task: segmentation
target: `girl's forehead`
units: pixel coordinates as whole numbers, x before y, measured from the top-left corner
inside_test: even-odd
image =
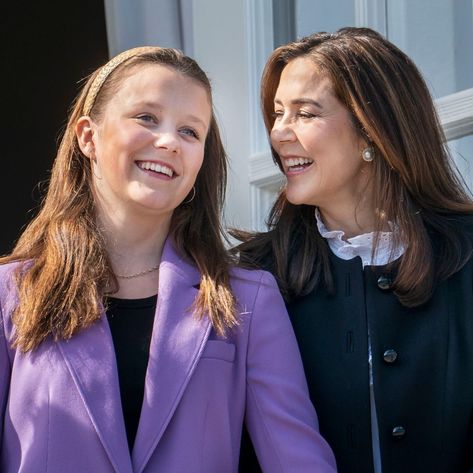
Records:
[[[157,81],[160,83],[165,83],[168,81],[181,81],[186,80],[186,76],[177,71],[172,67],[160,64],[145,63],[143,64],[136,64],[126,69],[122,72],[122,76],[118,78],[118,89],[135,87],[142,87],[147,85],[151,85]]]
[[[140,95],[145,94],[156,95],[179,94],[188,96],[191,95],[205,95],[210,104],[210,97],[208,92],[204,85],[195,79],[186,75],[172,67],[167,65],[146,63],[132,66],[130,71],[124,71],[123,76],[119,81],[115,95]]]

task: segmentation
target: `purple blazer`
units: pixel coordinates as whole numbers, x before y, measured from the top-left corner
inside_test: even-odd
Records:
[[[335,473],[335,461],[330,448],[319,434],[316,414],[310,401],[296,341],[282,300],[274,280],[267,272],[233,270],[232,284],[241,312],[241,325],[225,339],[218,338],[207,319],[198,321],[189,310],[196,296],[200,279],[197,269],[178,256],[169,241],[165,247],[160,268],[159,294],[151,343],[142,410],[134,448],[129,454],[121,404],[114,348],[106,316],[90,328],[81,332],[68,341],[46,341],[37,350],[26,354],[11,348],[13,330],[11,315],[18,300],[11,274],[16,264],[0,265],[0,472],[5,473],[142,473],[224,473],[237,471],[242,423],[246,422],[264,472]]]

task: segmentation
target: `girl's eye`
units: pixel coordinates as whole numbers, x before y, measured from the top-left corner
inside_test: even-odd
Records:
[[[192,128],[184,128],[179,131],[184,134],[190,136],[194,138],[199,139],[199,134]]]
[[[280,110],[273,112],[272,117],[275,120],[277,120],[282,118],[284,114],[284,112]]]
[[[149,114],[143,114],[138,116],[137,115],[137,119],[141,121],[150,122],[156,122],[156,120],[154,116]]]

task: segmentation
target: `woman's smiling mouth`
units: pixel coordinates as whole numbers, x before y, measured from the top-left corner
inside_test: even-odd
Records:
[[[303,171],[310,167],[314,162],[311,158],[296,157],[292,157],[290,158],[284,158],[284,162],[286,169],[286,173],[295,173]]]

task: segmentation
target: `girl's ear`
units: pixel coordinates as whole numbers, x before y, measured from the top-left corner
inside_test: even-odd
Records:
[[[89,116],[81,116],[78,121],[75,128],[75,131],[79,146],[83,154],[90,159],[95,159],[94,124],[92,120]]]

